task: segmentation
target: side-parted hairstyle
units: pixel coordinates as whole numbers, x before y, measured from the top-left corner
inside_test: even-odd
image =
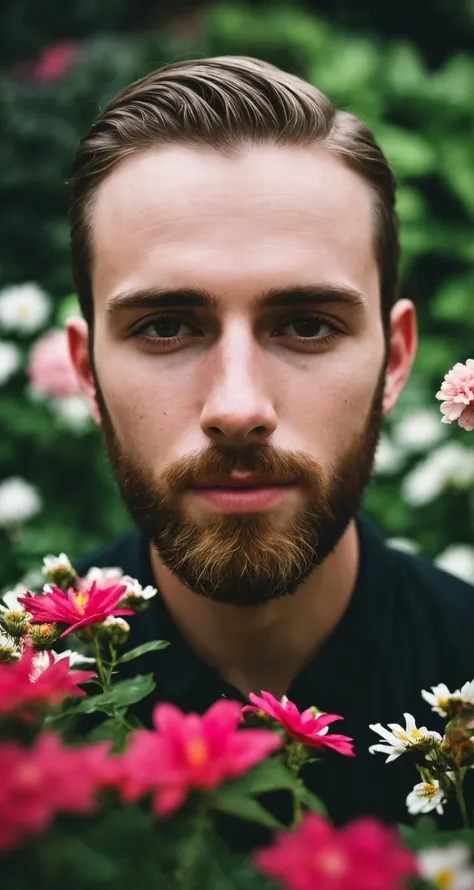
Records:
[[[374,250],[380,278],[381,311],[386,344],[390,328],[390,311],[396,298],[399,254],[398,222],[395,207],[396,182],[386,158],[369,129],[354,115],[336,109],[325,95],[309,83],[270,64],[250,57],[224,56],[170,64],[133,83],[117,95],[98,116],[79,145],[73,162],[70,212],[73,277],[82,312],[89,325],[91,344],[93,325],[92,266],[94,261],[93,210],[98,187],[121,159],[154,146],[171,145],[205,146],[230,155],[248,145],[259,143],[301,146],[317,144],[337,156],[366,182],[373,195]]]

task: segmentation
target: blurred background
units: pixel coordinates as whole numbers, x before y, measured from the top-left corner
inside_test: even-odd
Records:
[[[169,61],[202,55],[245,54],[263,58],[306,78],[328,94],[337,106],[356,113],[373,129],[397,175],[402,237],[401,296],[412,299],[417,306],[420,343],[414,371],[396,409],[386,421],[373,482],[366,495],[365,511],[395,547],[412,549],[474,583],[474,435],[442,423],[436,396],[444,375],[455,363],[474,356],[472,307],[474,296],[474,0],[398,0],[397,4],[368,0],[309,0],[305,3],[203,3],[180,0],[3,0],[0,12],[0,96],[2,131],[0,154],[0,592],[32,577],[46,554],[64,551],[73,559],[114,539],[129,525],[95,429],[77,389],[65,348],[64,321],[77,310],[71,277],[67,212],[67,183],[75,147],[98,112],[123,87]]]

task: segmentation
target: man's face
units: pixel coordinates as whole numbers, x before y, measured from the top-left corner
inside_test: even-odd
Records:
[[[384,409],[385,350],[380,309],[379,277],[374,254],[373,200],[367,185],[338,159],[319,148],[262,146],[248,147],[232,158],[214,151],[174,146],[150,150],[124,159],[100,185],[93,213],[94,368],[97,401],[106,448],[124,500],[135,522],[155,544],[161,561],[184,583],[197,592],[222,602],[256,604],[293,592],[332,551],[358,508],[370,476]],[[248,485],[260,484],[260,494],[214,488],[244,481],[248,471],[258,474]],[[126,295],[146,292],[135,305]],[[273,491],[261,490],[273,480]]]

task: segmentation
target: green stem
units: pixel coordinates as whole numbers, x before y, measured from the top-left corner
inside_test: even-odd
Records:
[[[464,828],[470,828],[469,821],[465,800],[463,792],[463,779],[459,770],[456,770],[455,775],[455,784],[456,796],[457,800],[460,810]]]
[[[202,800],[191,823],[192,829],[190,835],[181,842],[180,847],[180,862],[176,869],[173,882],[173,886],[180,887],[185,885],[186,879],[191,878],[193,872],[199,864],[201,857],[202,848],[200,842],[206,831],[209,825],[208,816],[208,807],[205,799]]]
[[[94,634],[92,641],[92,647],[97,666],[99,677],[103,692],[105,692],[109,684],[106,670],[105,669],[103,663],[97,634]]]

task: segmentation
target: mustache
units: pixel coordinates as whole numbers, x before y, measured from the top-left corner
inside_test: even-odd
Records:
[[[228,477],[233,471],[253,472],[277,477],[283,483],[307,483],[323,476],[320,464],[310,455],[304,452],[289,452],[279,447],[265,444],[256,444],[240,448],[229,446],[222,448],[212,446],[202,452],[194,452],[175,462],[160,474],[164,486],[179,490],[200,485],[207,478],[218,476]]]

